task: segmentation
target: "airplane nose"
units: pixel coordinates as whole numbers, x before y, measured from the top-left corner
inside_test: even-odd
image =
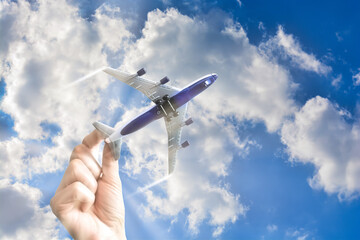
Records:
[[[212,73],[212,75],[214,82],[218,77],[218,75],[214,73],[213,75]]]

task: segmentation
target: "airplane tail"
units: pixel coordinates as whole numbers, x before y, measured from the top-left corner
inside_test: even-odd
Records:
[[[93,125],[102,135],[104,138],[108,139],[108,138],[115,130],[115,129],[100,122],[94,122]],[[112,152],[114,159],[117,160],[120,158],[120,154],[121,148],[122,139],[121,138],[117,140],[112,142],[111,141],[108,143]]]

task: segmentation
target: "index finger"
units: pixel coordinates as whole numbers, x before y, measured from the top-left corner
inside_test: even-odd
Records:
[[[83,144],[91,150],[99,145],[104,138],[103,137],[100,132],[95,129],[88,135],[83,139],[82,144]]]

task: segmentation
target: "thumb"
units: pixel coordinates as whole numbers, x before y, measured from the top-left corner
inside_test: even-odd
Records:
[[[102,166],[102,171],[103,175],[102,177],[107,179],[108,180],[112,180],[110,179],[116,180],[114,179],[118,180],[119,178],[119,170],[118,161],[116,160],[115,159],[108,143],[105,143],[103,151]]]

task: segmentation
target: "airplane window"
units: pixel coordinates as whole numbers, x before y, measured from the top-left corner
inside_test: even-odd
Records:
[[[205,86],[209,86],[211,84],[211,80],[207,79],[205,82]]]

